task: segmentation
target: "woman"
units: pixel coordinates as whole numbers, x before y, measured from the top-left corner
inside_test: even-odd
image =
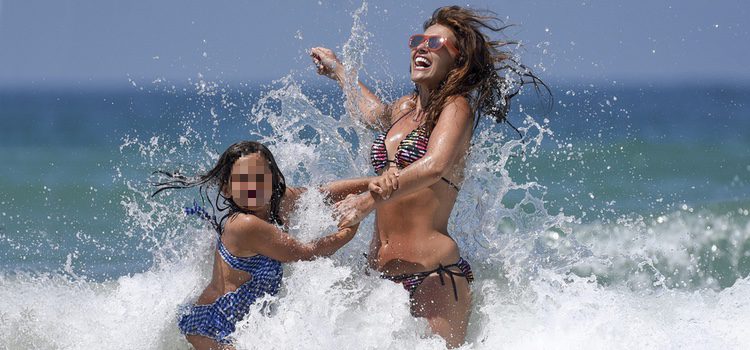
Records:
[[[411,80],[416,84],[414,93],[400,98],[391,105],[383,104],[363,83],[347,81],[343,66],[331,50],[318,47],[310,51],[320,74],[337,80],[344,89],[353,89],[356,105],[348,106],[350,115],[359,115],[367,126],[385,133],[377,137],[371,149],[371,158],[374,170],[380,174],[391,172],[397,176],[397,184],[390,183],[393,176],[382,176],[370,184],[368,192],[347,198],[337,205],[345,225],[357,223],[372,211],[376,210],[375,229],[368,256],[370,266],[381,272],[385,278],[401,283],[410,293],[413,315],[427,318],[432,331],[445,339],[450,347],[460,346],[464,342],[471,305],[470,283],[473,278],[470,266],[460,255],[458,246],[447,231],[448,221],[457,197],[472,136],[480,115],[487,115],[499,122],[505,121],[510,101],[524,81],[545,85],[500,48],[510,42],[491,41],[481,30],[501,31],[505,28],[491,25],[496,18],[456,6],[438,8],[424,24],[424,33],[409,37]],[[507,73],[519,78],[513,82],[505,78]]]

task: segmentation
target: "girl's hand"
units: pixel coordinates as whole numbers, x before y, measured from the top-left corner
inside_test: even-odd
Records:
[[[356,225],[375,209],[375,199],[369,191],[358,195],[349,195],[343,200],[334,205],[335,212],[339,219],[340,220],[338,226],[341,228],[348,227]]]
[[[393,191],[397,190],[399,185],[398,179],[400,175],[399,171],[394,167],[389,167],[382,175],[378,177],[371,181],[368,185],[368,190],[381,196],[381,198],[385,200],[389,198]]]
[[[334,53],[329,49],[321,47],[315,47],[311,49],[310,56],[312,57],[313,61],[317,68],[317,73],[332,79],[340,81],[343,76],[344,71],[343,66]]]

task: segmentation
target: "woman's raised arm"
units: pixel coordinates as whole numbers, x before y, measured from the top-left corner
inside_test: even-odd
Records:
[[[361,121],[369,128],[377,130],[385,130],[390,124],[390,109],[387,104],[383,103],[370,89],[359,81],[353,82],[348,81],[345,68],[333,52],[329,49],[321,47],[316,47],[311,49],[310,54],[317,69],[318,74],[326,76],[338,82],[342,89],[351,89],[345,92],[350,99],[354,99],[353,103],[347,103],[345,107],[351,116],[358,116]]]

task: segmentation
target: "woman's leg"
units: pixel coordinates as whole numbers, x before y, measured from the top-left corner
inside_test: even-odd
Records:
[[[427,319],[432,331],[445,339],[449,348],[454,348],[464,344],[471,306],[471,294],[468,280],[463,277],[454,276],[455,285],[458,298],[457,301],[454,293],[453,284],[450,277],[446,274],[443,275],[444,286],[441,282],[440,276],[436,273],[425,278],[423,282],[418,286],[412,297],[412,314],[417,317],[423,317]]]
[[[197,350],[235,350],[231,345],[222,344],[210,338],[202,336],[196,335],[186,335],[188,342]]]

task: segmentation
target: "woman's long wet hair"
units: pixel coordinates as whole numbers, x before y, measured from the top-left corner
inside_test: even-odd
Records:
[[[478,125],[480,115],[487,115],[499,123],[505,121],[510,108],[510,100],[517,95],[524,84],[532,83],[538,94],[544,88],[551,98],[551,92],[547,85],[532,73],[530,69],[516,60],[510,52],[502,50],[505,46],[518,44],[512,41],[492,41],[483,31],[501,32],[511,25],[503,25],[494,13],[487,11],[483,14],[477,11],[456,6],[445,6],[437,9],[423,25],[424,30],[436,24],[444,25],[451,30],[456,38],[456,46],[459,50],[454,66],[439,87],[433,91],[424,111],[426,124],[429,130],[433,129],[441,112],[453,96],[463,96],[467,98],[475,114],[474,129]],[[415,99],[418,94],[418,87],[415,87]],[[519,130],[508,123],[515,131]]]
[[[153,193],[152,197],[166,190],[191,188],[198,187],[202,202],[206,200],[215,212],[221,212],[226,210],[226,214],[217,220],[215,215],[210,218],[212,224],[217,231],[221,233],[226,220],[240,213],[253,213],[240,207],[230,198],[225,196],[224,192],[228,187],[231,181],[231,173],[234,163],[240,158],[247,155],[259,153],[268,163],[272,174],[272,194],[270,202],[270,221],[278,225],[283,225],[279,212],[282,198],[286,190],[285,179],[269,149],[262,144],[254,141],[241,141],[230,146],[220,157],[216,165],[206,173],[192,177],[188,177],[175,173],[160,171],[154,172],[160,175],[166,180],[153,184],[159,188]],[[213,202],[209,193],[210,189],[215,189],[217,193]]]

